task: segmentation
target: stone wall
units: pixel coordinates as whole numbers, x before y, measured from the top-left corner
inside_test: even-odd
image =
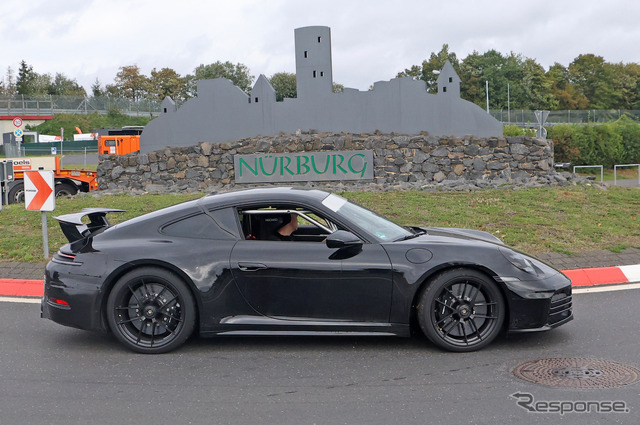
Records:
[[[343,189],[375,188],[418,188],[423,190],[445,188],[472,189],[476,187],[494,187],[511,184],[524,185],[558,182],[553,166],[553,144],[550,140],[527,137],[485,138],[466,137],[460,138],[423,135],[347,134],[319,133],[250,138],[228,143],[201,142],[197,146],[168,148],[143,154],[133,154],[122,156],[102,155],[98,168],[98,181],[101,189],[116,191],[210,191],[222,188],[238,188],[256,186],[235,183],[233,157],[237,154],[297,152],[345,150],[371,150],[374,154],[374,181],[315,182],[308,185]]]

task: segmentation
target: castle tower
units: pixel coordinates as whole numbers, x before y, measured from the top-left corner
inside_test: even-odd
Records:
[[[441,71],[437,80],[438,90],[438,95],[442,94],[447,96],[456,97],[460,97],[460,86],[461,80],[458,75],[455,71],[451,63],[447,60],[444,65]]]
[[[296,69],[297,97],[301,99],[308,98],[315,98],[332,93],[333,86],[332,71],[331,48],[331,35],[329,27],[321,26],[313,26],[295,29],[295,47]]]

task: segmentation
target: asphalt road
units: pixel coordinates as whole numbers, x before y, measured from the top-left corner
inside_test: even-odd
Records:
[[[637,318],[640,290],[574,295],[576,320],[551,332],[505,337],[480,352],[464,354],[444,353],[423,338],[321,337],[256,338],[252,337],[194,339],[177,352],[149,357],[124,350],[112,337],[66,328],[39,318],[39,305],[0,302],[0,424],[129,424],[133,423],[156,424],[473,424],[603,423],[638,424],[640,415],[640,383],[609,390],[572,390],[547,387],[519,380],[510,373],[521,362],[554,357],[590,357],[616,361],[638,367],[640,346]],[[631,413],[568,413],[564,415],[526,412],[509,394],[528,392],[537,400],[624,401]]]
[[[95,165],[98,164],[98,153],[88,153],[86,154],[65,154],[63,160],[63,164],[72,164],[79,165],[86,164],[91,164]]]
[[[637,187],[640,185],[638,181],[638,179],[634,178],[632,179],[621,179],[616,181],[616,185],[618,186],[627,187]],[[611,182],[607,182],[611,185],[614,185],[612,180]]]

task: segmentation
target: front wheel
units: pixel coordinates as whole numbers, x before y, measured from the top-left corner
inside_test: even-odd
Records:
[[[195,329],[196,311],[194,299],[187,285],[175,274],[163,269],[144,267],[125,274],[114,286],[107,300],[107,319],[110,327],[116,338],[126,346],[136,352],[151,354],[165,353],[182,345],[191,335]]]
[[[24,196],[24,183],[20,182],[14,184],[10,189],[8,195],[8,203],[10,204],[21,203],[25,203]]]
[[[439,274],[429,285],[420,297],[417,309],[419,323],[421,328],[430,341],[442,348],[450,351],[461,352],[475,351],[484,347],[494,340],[501,331],[505,316],[505,304],[500,291],[495,282],[491,281],[487,276],[477,271],[468,269],[452,269]]]

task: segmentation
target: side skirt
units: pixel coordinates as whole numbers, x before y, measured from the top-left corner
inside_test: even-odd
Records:
[[[249,316],[237,316],[232,318],[228,318],[220,323],[206,329],[201,329],[200,334],[204,336],[227,335],[259,335],[264,336],[271,335],[275,336],[316,335],[338,336],[342,335],[377,336],[395,336],[410,337],[410,326],[402,324],[363,322],[327,321],[303,320],[291,320],[276,318]]]

